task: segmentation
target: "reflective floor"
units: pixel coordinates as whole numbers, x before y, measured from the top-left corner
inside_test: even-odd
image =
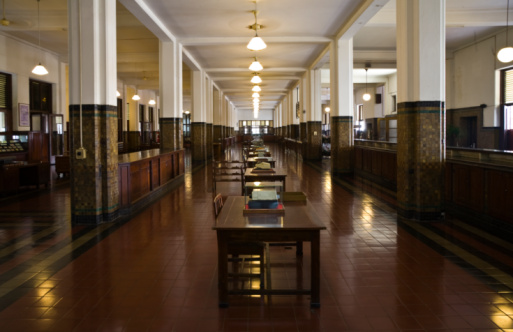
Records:
[[[309,205],[328,229],[321,233],[321,309],[310,309],[308,295],[257,297],[231,296],[229,308],[218,308],[216,234],[211,228],[214,221],[209,166],[192,168],[188,159],[184,183],[130,220],[96,227],[70,226],[69,188],[66,180],[55,179],[51,189],[0,201],[0,331],[281,331],[513,331],[513,244],[449,217],[445,222],[429,223],[398,221],[394,208],[394,196],[354,180],[348,182],[331,178],[329,171],[329,159],[317,164],[303,163],[280,146],[273,146],[278,166],[288,169],[287,191],[303,191],[307,196]],[[297,258],[293,248],[285,246],[270,247],[268,282],[279,287],[307,287],[309,282],[309,247],[305,244],[305,256]],[[217,188],[225,195],[240,195],[240,185],[228,184]],[[239,147],[227,151],[226,158],[239,159]],[[242,280],[236,287],[254,287]]]

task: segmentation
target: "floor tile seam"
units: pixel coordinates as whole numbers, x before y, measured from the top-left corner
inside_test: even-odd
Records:
[[[487,240],[488,242],[493,243],[506,249],[513,252],[513,243],[506,241],[503,239],[495,236],[487,232],[484,232],[473,226],[456,219],[452,219],[448,221],[458,226],[459,228],[464,229],[468,232],[473,234],[479,237]]]
[[[474,266],[477,264],[480,266],[486,266],[484,261],[474,258],[473,258],[468,262],[468,260],[472,257],[467,251],[457,250],[457,252],[464,255],[462,258],[464,259],[469,263]],[[337,177],[335,179],[335,183],[339,184],[345,189],[355,195],[362,195],[362,192],[354,189],[353,187]],[[509,277],[510,278],[498,277],[503,280],[497,280],[508,286],[509,284],[508,288],[513,288],[513,278]],[[385,207],[394,208],[396,207],[388,202],[383,202]],[[319,170],[319,168],[316,164],[313,168]],[[382,202],[379,197],[375,197],[378,201]],[[371,193],[363,193],[370,195],[374,197]],[[492,267],[492,270],[496,268]],[[312,163],[308,163],[309,165]]]
[[[7,288],[11,290],[22,285],[29,280],[25,278],[21,279],[15,277],[24,274],[27,269],[39,268],[40,272],[28,272],[33,275],[33,277],[38,275],[42,271],[46,269],[62,258],[73,253],[73,251],[78,249],[88,241],[98,236],[98,231],[96,230],[91,230],[86,234],[73,242],[69,243],[38,263],[34,264],[26,263],[27,266],[23,268],[23,271],[16,271],[15,275],[4,281],[0,281],[0,288]],[[0,298],[9,292],[5,290],[0,290]],[[109,228],[114,224],[106,224],[102,231]],[[0,278],[7,274],[6,272]]]
[[[438,228],[433,224],[425,224],[422,226],[429,230],[445,240],[466,251],[465,252],[473,255],[479,258],[483,261],[488,263],[494,267],[508,274],[513,276],[513,266],[505,264],[498,260],[490,254],[478,249],[453,235],[448,233],[442,229]]]
[[[34,244],[40,244],[40,240],[41,240],[55,233],[57,234],[61,234],[61,229],[50,228],[46,228],[41,231],[35,234],[28,234],[20,239],[16,238],[7,243],[12,243],[0,249],[0,265],[3,257],[14,254],[18,251],[20,251],[29,246],[32,248]]]
[[[386,201],[381,198],[376,196],[371,193],[364,192],[361,188],[357,188],[357,186],[337,176],[332,176],[330,171],[332,182],[334,182],[347,192],[358,197],[362,198],[362,196],[367,195],[371,196],[376,200],[372,203],[379,207],[384,212],[388,214],[392,213],[396,213],[396,205],[387,201]],[[319,172],[326,172],[319,166],[312,162],[308,161],[307,160],[306,164]]]
[[[513,274],[513,251],[511,251],[494,242],[490,241],[486,238],[482,238],[474,234],[456,226],[451,228],[448,232],[444,227],[447,224],[437,225],[442,233],[447,233],[447,237],[451,237],[463,244],[465,244],[469,251],[474,252],[479,252],[482,256],[487,255],[494,263],[497,267],[502,266],[505,271],[512,270],[509,274]]]
[[[467,251],[451,243],[440,236],[426,229],[418,223],[403,220],[402,223],[404,223],[415,232],[420,233],[435,244],[452,253],[456,257],[492,279],[497,281],[512,291],[513,291],[513,277],[496,268],[485,261],[473,255]],[[444,256],[443,258],[454,261],[451,257]],[[488,271],[501,272],[491,275]],[[468,267],[463,269],[469,272]],[[428,244],[430,248],[437,250],[434,248]]]
[[[28,210],[24,209],[23,211],[0,211],[0,217],[5,217],[22,218],[26,217],[28,218],[41,217],[45,217],[51,219],[57,216],[61,217],[65,217],[69,215],[70,214],[61,210],[53,211],[49,211],[41,212],[37,210]]]
[[[86,241],[81,240],[81,244],[77,245],[69,244],[74,247],[73,250],[65,254],[45,269],[47,272],[49,277],[58,272],[72,261],[76,259],[84,252],[91,248],[113,232],[116,228],[114,223],[100,225],[102,226],[101,232],[96,232],[92,230],[87,234],[90,238]],[[34,288],[31,280],[26,280],[24,283],[17,287],[11,289],[9,293],[2,292],[0,299],[0,311],[4,309],[8,306],[13,303]],[[0,290],[2,290],[3,286],[0,286]],[[97,229],[101,227],[94,227]]]

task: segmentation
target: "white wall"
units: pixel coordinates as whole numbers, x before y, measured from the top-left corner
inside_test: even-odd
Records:
[[[273,111],[271,110],[260,110],[259,113],[258,119],[255,119],[252,110],[239,110],[237,113],[237,127],[238,125],[238,121],[241,120],[273,120]]]
[[[505,66],[496,60],[496,53],[500,48],[499,43],[505,39],[505,33],[501,34],[482,40],[471,45],[453,52],[453,57],[447,60],[446,81],[447,81],[446,100],[448,109],[471,107],[478,106],[485,103],[487,106],[484,111],[483,127],[494,127],[499,125],[499,120],[498,113],[500,100],[497,98],[500,88],[497,78],[498,74],[498,69]]]
[[[13,131],[29,131],[29,127],[19,127],[18,104],[20,103],[29,104],[30,100],[29,93],[29,79],[33,79],[53,84],[53,114],[68,114],[68,105],[63,105],[63,100],[62,95],[66,93],[66,83],[61,81],[65,75],[61,75],[62,71],[66,69],[61,64],[57,55],[51,52],[41,51],[35,46],[0,34],[0,72],[12,74],[13,92],[12,109]],[[44,76],[39,76],[31,73],[32,69],[40,62],[48,69],[49,74]]]

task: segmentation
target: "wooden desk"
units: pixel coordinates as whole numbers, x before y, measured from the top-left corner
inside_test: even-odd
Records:
[[[218,247],[218,271],[219,307],[228,307],[228,294],[269,295],[281,295],[310,294],[311,298],[310,307],[320,307],[320,231],[327,228],[311,217],[305,205],[289,204],[285,206],[285,215],[269,214],[243,215],[244,201],[244,196],[229,196],[226,201],[213,229],[217,231]],[[228,243],[232,241],[255,241],[272,242],[295,241],[311,241],[311,289],[249,289],[228,291]]]
[[[259,157],[259,153],[257,152],[250,152],[247,154],[248,158]],[[264,152],[263,155],[264,159],[265,158],[271,157],[271,153],[269,152]]]
[[[244,177],[244,182],[252,182],[261,181],[259,182],[267,181],[272,182],[277,181],[281,181],[283,184],[283,191],[286,191],[286,178],[287,174],[286,170],[278,169],[274,169],[275,173],[267,173],[263,172],[259,173],[252,173],[253,168],[247,168]]]
[[[248,167],[252,168],[256,166],[254,165],[259,162],[259,157],[251,157],[253,158],[248,158],[247,163],[247,167]],[[276,162],[276,161],[269,157],[260,157],[268,160],[266,162],[270,163],[271,167],[271,168],[275,168]]]

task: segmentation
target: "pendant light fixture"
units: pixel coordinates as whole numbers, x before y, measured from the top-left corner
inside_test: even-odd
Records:
[[[369,101],[371,99],[371,95],[368,93],[367,88],[367,72],[368,70],[367,65],[365,69],[366,75],[365,92],[365,93],[362,97],[364,101]]]
[[[263,39],[258,36],[258,30],[259,26],[257,22],[257,13],[258,15],[257,6],[257,1],[255,0],[255,10],[253,11],[255,18],[255,24],[251,26],[250,25],[250,29],[254,29],[255,31],[255,37],[253,37],[250,41],[247,46],[248,49],[254,51],[259,51],[265,49],[267,46],[263,40]]]
[[[253,73],[254,76],[253,77],[251,80],[251,83],[255,84],[259,84],[263,81],[262,80],[258,75],[258,73]]]
[[[260,92],[261,90],[260,86],[256,85],[254,85],[252,89],[253,92]]]
[[[253,98],[257,98],[260,97],[259,93],[258,92],[254,92],[252,95]]]
[[[42,65],[40,60],[38,66],[37,64],[31,72],[37,75],[44,75],[48,74],[48,72],[46,68]],[[37,7],[38,31],[39,51],[39,55],[41,59],[41,50],[40,25],[40,10],[39,6],[40,0],[37,0]]]
[[[153,99],[150,99],[149,101],[149,105],[155,105],[156,103],[157,102]]]
[[[498,60],[504,63],[508,63],[512,61],[513,61],[513,47],[509,46],[506,46],[500,50],[497,54],[497,56]],[[506,28],[506,45],[508,45],[509,41],[508,37],[509,23],[509,0],[507,2],[507,7]]]
[[[141,99],[139,95],[138,94],[137,88],[136,87],[136,92],[134,96],[133,95],[132,100],[137,101],[139,101]]]
[[[258,61],[256,57],[254,57],[254,60],[249,67],[250,70],[254,72],[258,72],[262,70],[263,68],[263,67],[259,61]]]

